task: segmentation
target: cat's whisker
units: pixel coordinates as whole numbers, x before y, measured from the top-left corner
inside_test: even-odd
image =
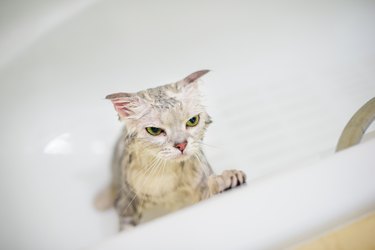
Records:
[[[146,177],[140,187],[139,189],[141,192],[144,186],[147,182],[151,176],[152,174],[150,173],[155,171],[154,170],[158,168],[161,162],[161,159],[156,157],[157,161],[156,164],[152,164],[152,167],[148,175],[149,176],[144,176]],[[134,195],[126,208],[125,207],[124,213],[126,213],[126,212],[135,200],[137,196],[137,193],[134,192]]]
[[[144,207],[145,201],[147,199],[143,198],[143,200],[141,197],[141,203],[140,207],[143,208]],[[158,157],[155,157],[154,160],[162,160]],[[157,167],[157,168],[161,168],[159,167],[161,166]]]
[[[165,173],[166,163],[167,163],[164,159],[163,170],[163,175],[164,177]]]
[[[201,159],[199,155],[199,153],[195,153],[194,155],[195,157],[199,162],[200,163],[199,166],[201,166],[202,169],[204,174],[206,177],[207,179],[209,176],[209,175],[206,168],[205,169],[205,164],[203,164]]]
[[[199,143],[197,144],[209,147],[216,149],[222,149],[219,147],[215,146],[205,143],[201,141],[197,141],[196,143]]]
[[[166,160],[162,160],[162,165],[160,167],[160,172],[159,172],[154,176],[157,178],[154,178],[154,182],[152,183],[155,183],[155,186],[159,186],[161,183],[162,185],[163,179],[158,177],[166,176],[165,175],[165,170],[166,162],[167,162]]]
[[[158,162],[149,173],[148,175],[145,179],[141,186],[139,188],[140,191],[142,192],[145,185],[150,179],[152,176],[155,180],[155,175],[156,177],[158,172],[159,172],[161,164],[162,164],[163,160],[159,158],[158,157]]]
[[[158,163],[159,159],[158,157],[154,157],[152,161],[146,168],[143,172],[141,171],[134,177],[132,178],[136,179],[140,175],[142,174],[144,178],[145,176],[151,172],[152,172],[152,170]],[[131,189],[131,192],[136,193],[134,188],[129,185],[127,187]],[[125,184],[124,182],[121,192],[122,190],[128,194],[130,193],[125,191],[128,191],[124,188]]]
[[[139,171],[134,177],[131,178],[135,179],[141,174],[145,175],[153,166],[155,164],[156,164],[157,159],[158,158],[154,157],[149,165],[147,165],[143,171]]]
[[[126,185],[126,183],[122,183],[121,189],[120,190],[121,192],[125,192],[127,196],[128,194],[129,196],[130,192],[131,192],[135,194],[137,193],[135,192],[134,188],[129,185]],[[155,164],[156,160],[155,157],[152,162],[147,168],[144,172],[139,172],[134,178],[138,177],[141,174],[145,175],[145,173],[147,173],[149,168],[153,166]],[[130,189],[130,191],[126,190],[126,187]]]
[[[161,178],[159,178],[161,175],[162,171],[162,167],[163,165],[161,164],[164,164],[164,160],[161,160],[161,163],[156,172],[153,180],[153,183],[157,182],[161,183],[162,179],[161,181]],[[159,185],[154,185],[157,186]]]

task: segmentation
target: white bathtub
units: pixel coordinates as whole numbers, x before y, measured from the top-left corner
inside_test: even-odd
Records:
[[[374,209],[374,185],[368,177],[374,173],[374,157],[369,153],[375,146],[373,141],[333,157],[334,147],[343,128],[353,113],[365,102],[375,96],[375,4],[367,1],[292,3],[288,1],[272,1],[267,3],[200,1],[178,2],[168,1],[152,4],[142,1],[60,1],[48,2],[35,0],[22,3],[11,1],[0,3],[0,52],[1,168],[0,249],[72,249],[87,248],[110,249],[118,243],[135,247],[139,238],[145,248],[165,232],[173,239],[181,239],[181,233],[192,233],[191,246],[213,246],[225,248],[232,239],[239,243],[232,248],[287,246],[343,223]],[[215,170],[219,172],[227,168],[243,168],[249,176],[249,184],[245,187],[145,225],[127,235],[116,236],[117,220],[114,210],[99,214],[92,206],[93,196],[109,181],[109,163],[112,146],[121,126],[110,103],[104,99],[104,95],[118,91],[133,91],[177,80],[194,71],[203,68],[213,69],[205,78],[202,88],[209,111],[214,121],[207,134],[205,150]],[[221,230],[213,218],[234,213],[242,226]],[[284,234],[278,234],[280,226],[270,232],[264,228],[258,232],[253,221],[272,227],[274,220],[291,224]],[[311,203],[313,210],[307,220],[294,204],[302,198]],[[282,187],[281,182],[294,183],[299,190],[305,183],[310,200],[286,184]],[[351,191],[352,200],[341,196],[345,181],[355,187]],[[351,182],[349,173],[354,173],[352,158],[357,158],[360,171]],[[323,202],[327,193],[341,202],[327,206]],[[164,241],[159,245],[177,249],[179,241]],[[270,205],[280,206],[280,214],[268,215]],[[348,172],[344,174],[337,165],[343,160]],[[198,234],[197,228],[209,231],[210,235]],[[256,204],[267,197],[264,209]],[[204,225],[197,225],[197,218],[207,221]],[[324,189],[312,190],[313,183]],[[246,208],[253,209],[245,217]],[[293,211],[301,215],[292,217]],[[268,245],[255,245],[266,241]],[[232,206],[221,205],[230,202]]]

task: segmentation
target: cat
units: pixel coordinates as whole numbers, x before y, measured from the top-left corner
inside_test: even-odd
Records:
[[[120,120],[125,123],[124,130],[116,145],[112,165],[112,181],[109,187],[99,195],[96,201],[97,208],[105,209],[115,205],[119,218],[119,227],[120,231],[131,228],[139,224],[145,211],[149,211],[158,207],[166,211],[172,211],[198,202],[228,189],[233,188],[246,182],[246,176],[243,171],[233,170],[226,170],[220,175],[215,175],[202,150],[202,141],[211,119],[200,100],[199,83],[198,79],[210,71],[208,70],[200,70],[189,75],[180,81],[134,93],[115,93],[105,97],[112,102]]]

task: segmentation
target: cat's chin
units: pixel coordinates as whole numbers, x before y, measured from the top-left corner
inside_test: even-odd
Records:
[[[179,155],[175,155],[169,158],[170,162],[171,161],[181,162],[189,160],[192,156],[193,155],[187,154],[177,154]]]

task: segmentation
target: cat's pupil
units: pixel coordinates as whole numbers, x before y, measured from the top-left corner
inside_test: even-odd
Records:
[[[189,120],[189,121],[194,124],[196,121],[196,117],[194,117]]]
[[[153,127],[151,127],[152,132],[155,133],[159,132],[159,128]]]

